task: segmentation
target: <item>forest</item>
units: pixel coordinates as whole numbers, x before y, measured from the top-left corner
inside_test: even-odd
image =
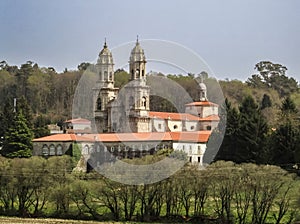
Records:
[[[1,149],[0,164],[0,215],[17,215],[23,217],[56,217],[101,220],[169,221],[173,219],[177,221],[203,223],[289,223],[300,218],[297,209],[300,200],[299,193],[300,157],[300,96],[299,85],[296,79],[287,74],[288,69],[283,65],[267,61],[258,62],[255,66],[255,74],[250,75],[246,81],[234,80],[217,80],[203,71],[200,75],[190,74],[155,74],[175,81],[186,90],[193,100],[198,100],[199,79],[203,79],[208,88],[208,100],[219,103],[221,120],[218,128],[213,131],[211,138],[217,138],[224,134],[224,139],[212,163],[204,170],[199,170],[189,165],[164,181],[152,185],[130,186],[113,182],[95,173],[83,174],[71,172],[74,160],[66,157],[44,159],[31,157],[32,139],[50,134],[47,125],[52,124],[61,125],[63,121],[72,117],[72,105],[77,86],[82,76],[87,73],[95,79],[94,66],[86,62],[79,64],[77,70],[57,72],[52,67],[44,68],[33,62],[29,61],[19,67],[3,61],[0,64],[0,145]],[[152,96],[150,100],[150,109],[156,111],[177,111],[175,107],[167,100]],[[115,73],[115,86],[121,88],[129,81],[129,73],[119,68]],[[222,90],[225,100],[221,97],[210,93],[217,81]],[[213,145],[208,145],[208,151],[214,151]],[[84,102],[87,107],[91,107],[91,102]],[[17,103],[14,107],[14,98]]]

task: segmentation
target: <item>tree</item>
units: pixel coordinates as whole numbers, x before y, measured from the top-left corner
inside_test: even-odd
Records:
[[[261,109],[263,110],[264,109],[272,106],[272,103],[269,95],[268,94],[264,94],[263,97],[261,104]]]
[[[23,117],[24,116],[25,121],[28,128],[31,129],[33,128],[33,117],[31,109],[26,99],[22,96],[21,98],[17,99],[16,111],[19,112],[23,111],[22,112]]]
[[[32,154],[32,141],[33,135],[31,131],[27,125],[24,117],[22,111],[18,111],[18,112],[13,120],[11,125],[7,132],[6,132],[2,150],[1,149],[1,154],[6,157],[12,158],[17,157],[30,157]]]
[[[265,163],[267,159],[267,154],[265,144],[268,131],[267,123],[258,106],[254,100],[251,96],[246,96],[242,102],[239,108],[240,114],[240,127],[238,130],[237,138],[236,140],[239,148],[237,152],[235,162],[239,163],[244,162]]]
[[[296,162],[300,162],[300,134],[299,127],[300,127],[298,119],[297,112],[298,112],[294,103],[288,96],[282,103],[281,110],[279,116],[279,123],[276,129],[272,134],[270,143],[271,145],[273,164],[280,165],[285,167],[289,164],[293,164]]]
[[[14,115],[13,110],[14,110],[12,104],[10,102],[13,100],[7,100],[3,108],[3,110],[4,111],[0,112],[0,121],[1,125],[0,130],[0,137],[3,137],[4,139],[5,134],[8,130],[11,125],[12,120],[14,119]]]
[[[255,69],[260,73],[258,74],[251,75],[253,76],[247,80],[247,84],[254,87],[261,88],[271,88],[276,90],[281,97],[284,97],[298,90],[298,85],[297,81],[293,78],[290,78],[286,76],[286,74],[287,68],[284,66],[280,64],[276,64],[269,61],[261,61],[255,65]]]
[[[84,71],[88,69],[92,64],[87,62],[83,62],[77,66],[78,70],[80,71]]]
[[[227,120],[226,129],[223,141],[221,146],[218,152],[215,160],[235,160],[235,155],[236,155],[239,148],[239,146],[237,142],[238,137],[239,139],[238,132],[238,131],[240,127],[240,116],[238,110],[234,107],[232,107],[232,106],[228,99],[226,97],[225,102],[225,106],[227,114]]]

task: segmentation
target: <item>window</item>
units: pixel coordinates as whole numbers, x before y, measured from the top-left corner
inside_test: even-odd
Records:
[[[195,126],[191,126],[191,130],[194,130]]]
[[[176,129],[179,127],[176,125],[174,125],[173,128]]]
[[[115,122],[114,121],[112,126],[113,126],[112,128],[112,132],[116,132],[117,127],[117,123]]]
[[[114,79],[112,77],[112,72],[110,72],[109,79],[110,80]]]
[[[202,162],[201,161],[201,157],[198,157],[198,163]]]
[[[142,70],[142,77],[144,77],[144,70]]]
[[[198,153],[200,156],[201,152],[201,146],[198,146]]]
[[[97,101],[97,110],[101,110],[102,109],[102,105],[101,98],[98,98]]]
[[[55,147],[52,143],[52,145],[50,145],[50,151],[49,155],[51,156],[55,155]]]
[[[209,124],[206,128],[207,130],[211,130],[211,126]]]
[[[189,157],[189,161],[191,164],[192,160],[192,157]]]
[[[146,97],[143,97],[142,100],[142,106],[146,108]]]
[[[100,146],[98,144],[96,147],[96,152],[98,152],[99,154],[100,150]]]
[[[110,150],[112,154],[115,150],[114,147],[114,146],[113,147],[112,145]]]
[[[158,128],[161,129],[162,127],[162,125],[160,124],[158,124]]]
[[[44,156],[48,156],[49,152],[48,146],[47,145],[43,145],[42,150],[43,157]]]
[[[104,80],[108,80],[107,79],[108,74],[107,71],[104,71]]]
[[[59,156],[63,154],[62,147],[60,144],[57,146],[57,155],[59,155]]]
[[[83,149],[82,155],[83,154],[85,155],[89,153],[89,146],[87,145],[85,145]]]

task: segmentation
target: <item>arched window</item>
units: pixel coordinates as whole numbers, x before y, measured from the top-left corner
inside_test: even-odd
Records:
[[[114,146],[111,146],[110,151],[112,153],[115,151]]]
[[[142,77],[144,77],[145,73],[144,75],[144,70],[142,70]]]
[[[43,156],[48,156],[49,154],[49,150],[47,145],[45,143],[42,148],[42,152]]]
[[[50,156],[54,156],[56,154],[55,151],[55,147],[52,143],[49,148],[50,150],[49,154]]]
[[[59,144],[57,147],[57,155],[59,156],[63,154],[62,147],[63,146]]]
[[[107,71],[104,71],[104,80],[107,80],[108,76],[107,78],[108,74]]]
[[[82,154],[87,155],[89,152],[89,146],[87,145],[85,145],[83,149],[83,150]]]
[[[110,80],[114,79],[112,78],[113,76],[112,77],[112,72],[110,72],[109,79]]]
[[[143,97],[142,100],[142,106],[146,108],[146,97]]]
[[[101,110],[102,108],[102,104],[101,100],[102,102],[101,98],[98,98],[97,101],[97,110]]]

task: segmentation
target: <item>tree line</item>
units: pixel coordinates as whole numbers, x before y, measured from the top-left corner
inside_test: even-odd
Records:
[[[196,167],[186,166],[171,177],[156,183],[148,185],[128,185],[114,182],[94,172],[88,174],[72,172],[74,162],[71,157],[63,156],[46,159],[39,157],[33,157],[29,159],[7,159],[0,156],[0,214],[24,217],[54,217],[99,220],[132,221],[184,222],[197,223],[291,223],[297,216],[296,212],[298,195],[296,190],[299,186],[299,180],[295,180],[295,177],[278,167],[252,164],[235,164],[231,162],[218,162],[209,166],[204,170],[200,170]]]

